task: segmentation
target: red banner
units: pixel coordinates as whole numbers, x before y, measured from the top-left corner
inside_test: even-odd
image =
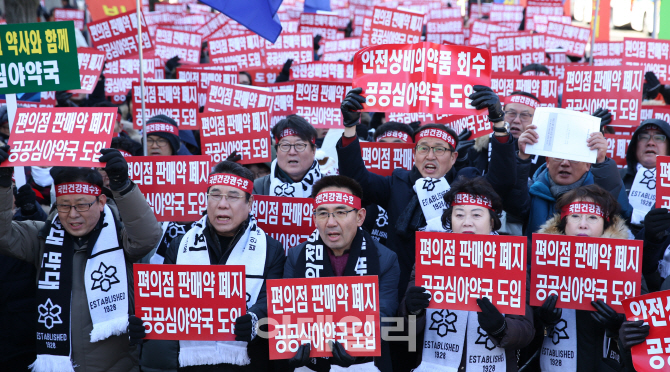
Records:
[[[295,106],[296,114],[303,117],[316,128],[342,128],[342,116],[340,110],[341,103],[350,89],[350,85],[346,83],[315,81],[296,81],[293,101]]]
[[[471,32],[479,34],[488,36],[492,32],[516,31],[518,29],[503,26],[490,22],[478,20],[471,24]]]
[[[562,98],[562,108],[591,114],[600,108],[606,108],[611,112],[613,124],[630,125],[637,126],[640,122],[639,117],[640,103],[642,95],[642,89],[644,74],[642,67],[624,66],[619,67],[595,66],[583,66],[575,67],[567,65]]]
[[[545,64],[545,49],[537,49],[524,52],[508,52],[492,53],[492,66],[491,71],[494,73],[519,73],[523,66],[534,63]]]
[[[200,64],[201,34],[194,32],[181,31],[158,27],[156,31],[155,42],[155,55],[163,60],[168,60],[176,56],[180,58],[180,63],[185,64]]]
[[[432,21],[446,19],[450,19],[457,18],[462,19],[461,10],[460,8],[454,8],[440,7],[436,9],[431,9],[428,14],[429,19]]]
[[[670,105],[664,105],[660,106],[656,105],[642,105],[640,112],[640,122],[649,119],[657,119],[665,121],[670,123]]]
[[[264,66],[269,67],[282,67],[288,59],[293,59],[294,65],[308,63],[313,61],[314,55],[313,37],[311,33],[299,33],[289,34],[281,33],[274,44],[271,43],[265,39],[263,58],[262,59]]]
[[[554,76],[558,78],[558,94],[561,95],[563,94],[563,89],[565,78],[565,70],[568,65],[576,67],[584,66],[588,66],[588,63],[583,63],[561,62],[548,62],[544,64],[548,69],[550,73],[550,76]],[[529,74],[530,72],[525,73]],[[531,73],[534,75],[534,72]]]
[[[424,23],[424,15],[414,12],[375,6],[371,23],[371,29],[363,31],[362,40],[365,41],[361,44],[363,47],[387,44],[412,44],[419,43],[421,39],[422,28]]]
[[[540,100],[540,107],[558,107],[558,92],[557,94],[558,80],[556,77],[546,76],[534,76],[508,75],[503,75],[493,74],[491,81],[491,89],[499,95],[504,97],[508,96],[515,91],[520,91],[533,94]]]
[[[95,88],[103,68],[105,57],[105,53],[92,48],[77,48],[78,56],[80,81],[82,89],[72,90],[67,91],[74,94],[80,93],[91,94]]]
[[[84,19],[85,15],[83,10],[73,9],[69,9],[57,8],[53,10],[53,17],[54,17],[52,21],[56,22],[63,21],[74,21],[74,26],[76,29],[83,30],[84,28]]]
[[[138,35],[137,15],[135,11],[124,13],[120,15],[89,23],[88,26],[93,46],[99,50],[105,52],[107,62],[121,58],[126,58],[135,56],[139,54],[140,46],[144,52],[153,49],[152,43],[144,17],[141,17],[142,37],[140,42]]]
[[[523,12],[524,8],[522,5],[511,5],[492,3],[491,13],[489,17],[489,20],[498,24],[501,25],[518,29],[524,16]]]
[[[463,21],[461,17],[456,19],[434,20],[428,21],[427,26],[427,34],[443,33],[452,32],[462,32],[463,26]]]
[[[267,108],[227,110],[215,113],[199,114],[201,146],[204,154],[210,157],[213,165],[225,160],[234,151],[243,158],[237,163],[244,164],[262,163],[271,161],[271,140],[269,123],[270,119]]]
[[[16,109],[16,117],[11,129],[9,144],[11,150],[9,158],[1,166],[59,166],[100,167],[99,158],[101,149],[110,147],[117,111],[116,107],[74,108],[20,108]]]
[[[362,156],[365,166],[370,172],[384,176],[390,176],[395,169],[402,169],[411,170],[414,164],[414,143],[393,143],[371,142],[360,142]]]
[[[619,66],[623,65],[622,58],[623,58],[624,44],[623,42],[596,42],[594,45],[593,60],[595,66]]]
[[[596,311],[590,302],[601,299],[619,313],[623,313],[622,300],[640,295],[642,252],[643,241],[638,240],[616,239],[544,234],[533,234],[531,277],[531,306],[541,306],[546,298],[551,295],[558,295],[557,307],[581,310]]]
[[[549,22],[547,27],[546,36],[546,49],[554,49],[561,48],[566,50],[567,55],[571,56],[580,57],[584,57],[585,48],[590,39],[591,34],[591,30],[587,28],[563,24],[555,22]]]
[[[254,195],[253,203],[251,212],[255,217],[259,227],[268,235],[282,243],[285,253],[288,254],[288,249],[296,246],[306,241],[311,234],[316,228],[313,221],[314,198],[306,198],[282,197],[259,195]]]
[[[656,163],[657,174],[656,179],[656,208],[663,208],[670,209],[670,156],[656,156]]]
[[[474,92],[472,88],[475,84],[490,86],[491,60],[489,51],[474,48],[449,45],[439,45],[425,42],[420,44],[406,45],[382,45],[365,48],[358,52],[354,59],[354,76],[353,87],[362,87],[366,100],[364,111],[381,112],[423,112],[437,114],[470,114],[481,113],[471,106],[468,96]]]
[[[496,37],[497,46],[496,51],[497,53],[504,52],[526,52],[539,49],[545,49],[545,35],[541,34],[536,34],[532,35],[525,35],[505,37]],[[493,38],[491,38],[491,42],[493,45]]]
[[[292,79],[297,80],[316,80],[346,82],[350,83],[353,78],[353,62],[323,62],[319,61],[305,64],[292,65],[291,72]]]
[[[268,108],[271,114],[274,106],[274,93],[268,89],[250,86],[223,84],[211,82],[207,95],[207,101],[205,107],[205,112],[214,112],[240,108],[244,109],[263,108]]]
[[[652,372],[670,369],[670,339],[667,337],[670,332],[668,321],[668,313],[670,310],[670,291],[666,290],[624,300],[623,304],[627,321],[633,321],[644,320],[646,325],[650,327],[649,334],[643,342],[631,348],[632,360],[635,371],[644,372]]]
[[[501,313],[521,315],[525,314],[526,294],[526,238],[514,236],[484,235],[426,232],[416,232],[416,274],[415,285],[425,287],[431,295],[430,308],[473,311],[481,311],[475,300],[487,296]]]
[[[351,356],[381,356],[379,288],[377,276],[342,276],[336,277],[267,280],[268,315],[270,327],[270,360],[285,359],[293,357],[302,343],[311,343],[310,357],[332,357],[328,341],[337,340]]]
[[[547,31],[549,22],[553,22],[567,25],[571,25],[572,19],[570,16],[566,16],[560,15],[561,16],[543,15],[534,15],[532,18],[533,28],[525,28],[528,30],[534,30],[539,33],[546,33]]]
[[[270,86],[271,91],[274,92],[274,103],[272,111],[271,122],[270,126],[271,128],[280,120],[286,118],[287,115],[295,114],[294,97],[295,85],[295,81],[290,81],[292,82],[278,83]]]
[[[526,6],[526,13],[525,30],[537,30],[535,27],[534,16],[544,16],[563,17],[563,6],[541,6],[535,5],[533,6]],[[547,22],[543,23],[547,25]]]
[[[234,329],[236,319],[246,313],[245,265],[176,265],[136,264],[133,265],[135,289],[135,313],[143,322],[148,340],[235,341]]]
[[[608,144],[607,157],[614,160],[616,163],[618,168],[621,169],[627,166],[626,156],[631,139],[631,136],[627,135],[621,135],[604,133],[604,137],[606,138]]]
[[[487,135],[493,132],[493,128],[488,119],[488,115],[437,115],[435,122],[446,125],[453,129],[456,133],[460,133],[465,129],[470,130],[472,134],[469,139],[473,139]]]
[[[340,40],[326,40],[324,47],[323,45],[324,52],[321,60],[326,62],[331,61],[335,62],[338,61],[351,61],[356,53],[361,47],[361,37],[356,38],[348,38]]]
[[[154,81],[149,81],[145,82],[143,94],[139,83],[133,82],[132,86],[133,98],[133,124],[134,128],[139,129],[143,127],[142,116],[142,109],[141,100],[143,95],[145,101],[145,119],[147,120],[156,115],[162,114],[174,119],[181,130],[196,129],[198,126],[196,118],[199,109],[196,84],[191,82],[175,82],[167,80],[158,82]]]
[[[182,2],[181,4],[176,4],[170,3],[164,2],[166,3],[160,3],[154,4],[154,10],[157,12],[163,12],[180,14],[186,12],[186,6],[187,5]]]
[[[343,32],[340,38],[339,28],[344,28],[348,22],[344,17],[341,17],[334,13],[325,12],[317,14],[311,13],[302,13],[300,16],[300,20],[299,33],[309,33],[314,37],[318,34],[324,38],[330,40],[340,39],[344,38]]]
[[[202,41],[208,41],[210,37],[211,37],[217,33],[223,34],[219,37],[224,37],[232,35],[232,30],[228,22],[229,18],[222,13],[219,13],[202,26],[196,30],[202,37]]]
[[[254,68],[258,68],[262,67],[262,58],[261,60],[262,51],[265,41],[259,35],[247,33],[243,35],[233,36],[215,39],[210,39],[208,43],[210,54],[210,61],[213,63],[237,63],[240,69]]]
[[[132,58],[125,58],[112,61],[107,61],[104,65],[103,75],[105,76],[105,95],[113,98],[113,102],[117,103],[123,103],[132,87],[133,82],[139,82],[139,67],[140,61],[138,57]],[[145,79],[162,79],[164,76],[163,64],[159,58],[153,56],[153,52],[143,56],[143,73]]]
[[[426,41],[433,43],[440,44],[445,44],[465,45],[465,34],[462,32],[451,32],[447,33],[434,33],[426,35]]]
[[[137,185],[147,201],[158,221],[197,221],[202,217],[202,213],[206,208],[206,201],[207,179],[210,169],[209,157],[204,155],[192,156],[173,155],[171,156],[134,156],[127,159],[130,179]]]
[[[237,84],[238,74],[237,72],[232,72],[212,70],[200,68],[192,68],[188,65],[185,67],[179,67],[177,70],[177,79],[184,80],[188,82],[193,82],[197,84],[198,106],[201,107],[205,106],[207,98],[207,92],[211,81],[212,82],[230,84]],[[196,124],[196,128],[190,128],[193,129],[198,129]]]
[[[669,68],[670,64],[670,40],[664,40],[624,38],[624,49],[623,62],[625,65],[644,66],[644,72],[653,71],[662,84],[670,84]]]

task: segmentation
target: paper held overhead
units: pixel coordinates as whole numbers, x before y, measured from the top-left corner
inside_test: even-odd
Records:
[[[536,130],[539,137],[539,143],[527,146],[525,152],[529,154],[590,163],[596,163],[597,151],[588,149],[587,141],[591,133],[598,132],[601,119],[587,114],[566,109],[548,108],[537,108],[534,113],[532,125],[538,126]]]

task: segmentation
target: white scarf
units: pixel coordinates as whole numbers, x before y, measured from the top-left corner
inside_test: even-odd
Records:
[[[437,179],[427,177],[418,179],[413,187],[418,197],[422,211],[427,222],[426,231],[443,231],[441,219],[443,211],[447,207],[443,198],[444,194],[451,188],[445,177]]]
[[[244,265],[246,274],[247,309],[255,304],[264,281],[263,276],[265,267],[267,244],[266,235],[261,228],[257,226],[255,218],[251,216],[248,227],[233,249],[226,262],[227,265]],[[180,345],[179,361],[180,367],[199,365],[233,364],[238,365],[248,365],[250,361],[247,351],[247,342],[241,341],[179,341]],[[181,265],[211,265],[204,233],[208,216],[204,215],[184,236],[179,246],[176,264]]]
[[[269,194],[271,196],[300,197],[305,198],[311,196],[312,188],[315,182],[319,180],[322,176],[318,161],[314,160],[313,164],[300,182],[295,182],[291,183],[280,180],[276,175],[276,170],[278,167],[276,158],[272,163],[271,168],[271,174],[270,176],[271,180]]]
[[[553,327],[552,332],[545,336],[543,342],[540,357],[540,364],[542,372],[575,372],[577,369],[577,340],[576,317],[576,310],[572,309],[562,309],[562,319]]]
[[[637,172],[629,193],[629,202],[634,209],[632,214],[631,221],[634,224],[641,224],[644,220],[644,218],[649,211],[654,207],[656,195],[655,196],[656,182],[656,168],[648,169],[637,163]]]

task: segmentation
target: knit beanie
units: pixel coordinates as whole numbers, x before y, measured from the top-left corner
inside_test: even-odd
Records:
[[[172,149],[172,154],[176,156],[181,144],[180,142],[178,125],[175,120],[165,115],[160,114],[152,117],[146,121],[146,130],[147,136],[152,135],[158,136],[164,138],[169,142]]]

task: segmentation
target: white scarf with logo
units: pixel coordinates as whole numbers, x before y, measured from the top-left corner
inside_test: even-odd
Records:
[[[278,168],[277,159],[272,162],[270,176],[271,180],[269,193],[270,196],[299,197],[305,198],[311,196],[312,187],[322,176],[318,161],[314,160],[313,164],[300,182],[284,182],[276,176],[276,169]]]
[[[414,184],[413,188],[417,195],[424,216],[427,222],[426,231],[443,231],[442,223],[441,219],[443,211],[447,207],[443,198],[444,194],[451,188],[445,177],[437,179],[427,177],[418,179]]]
[[[576,310],[572,309],[562,309],[562,319],[553,327],[552,332],[545,336],[543,342],[540,357],[541,370],[544,372],[575,372],[577,369],[577,340],[576,317]]]
[[[631,220],[632,224],[640,224],[643,222],[646,215],[654,206],[656,197],[655,191],[656,187],[656,168],[648,169],[637,163],[637,172],[629,193],[629,202],[633,208]]]

